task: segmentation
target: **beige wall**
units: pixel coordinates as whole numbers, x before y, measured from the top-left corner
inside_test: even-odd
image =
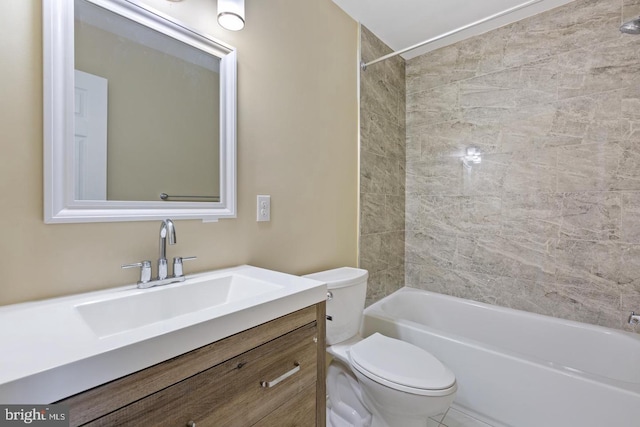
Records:
[[[178,244],[168,248],[168,256],[198,256],[198,260],[187,265],[187,271],[198,271],[246,263],[296,274],[357,263],[357,135],[356,62],[357,26],[329,0],[247,1],[247,27],[239,34],[223,31],[215,25],[215,2],[208,0],[189,0],[177,4],[158,0],[157,4],[191,25],[226,41],[238,49],[239,104],[238,119],[238,219],[205,224],[199,221],[177,221]],[[157,258],[158,222],[44,225],[43,221],[41,0],[5,0],[0,18],[0,67],[2,71],[0,107],[0,190],[2,231],[0,235],[0,305],[126,284],[138,280],[136,271],[119,269],[122,263]],[[272,222],[255,223],[255,195],[272,194]]]

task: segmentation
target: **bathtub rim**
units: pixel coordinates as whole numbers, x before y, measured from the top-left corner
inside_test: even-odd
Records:
[[[640,382],[634,382],[611,378],[568,366],[525,353],[503,348],[461,335],[449,332],[445,333],[434,327],[406,319],[396,319],[389,315],[383,308],[384,303],[397,294],[406,293],[420,293],[438,299],[450,300],[456,303],[475,306],[486,309],[527,316],[534,319],[538,318],[547,321],[558,322],[571,327],[594,329],[607,334],[633,340],[640,344],[640,336],[634,333],[575,321],[481,302],[412,287],[404,286],[365,308],[363,315],[363,325],[367,317],[377,318],[389,322],[419,330],[423,329],[437,337],[460,344],[488,351],[495,354],[524,361],[524,362],[540,366],[546,369],[550,369],[564,375],[599,384],[629,393],[635,396],[640,396]],[[360,334],[366,337],[362,324]],[[442,361],[445,365],[447,361]]]

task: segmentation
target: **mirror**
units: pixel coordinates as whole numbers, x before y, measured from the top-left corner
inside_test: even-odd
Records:
[[[235,173],[236,57],[234,49],[187,27],[152,9],[127,0],[81,0],[69,1],[45,0],[43,4],[45,133],[45,222],[95,222],[200,218],[206,221],[235,217],[236,197]]]

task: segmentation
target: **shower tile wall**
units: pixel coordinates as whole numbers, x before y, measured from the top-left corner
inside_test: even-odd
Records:
[[[404,285],[405,189],[405,72],[404,61],[399,57],[371,67],[361,74],[360,115],[361,125],[360,208],[360,267],[369,270],[367,303],[377,300]],[[361,57],[366,62],[392,51],[363,26],[361,36]]]
[[[625,322],[631,310],[640,311],[640,36],[620,35],[619,24],[640,14],[640,0],[577,0],[567,5],[407,61],[406,66],[406,285],[499,305],[616,328],[632,330]],[[477,147],[481,152],[481,163],[464,166],[461,159],[467,147]]]

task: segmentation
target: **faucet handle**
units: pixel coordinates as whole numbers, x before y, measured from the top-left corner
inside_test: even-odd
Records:
[[[148,283],[151,279],[152,271],[151,261],[147,260],[131,264],[125,264],[120,267],[124,269],[128,268],[141,267],[140,274],[140,279],[138,283]]]
[[[183,270],[183,262],[197,259],[197,257],[195,256],[191,256],[189,257],[174,257],[173,260],[173,273],[174,271],[173,277],[181,277],[184,275]]]

